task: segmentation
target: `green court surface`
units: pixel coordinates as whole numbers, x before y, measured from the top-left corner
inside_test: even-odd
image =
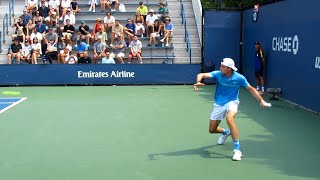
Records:
[[[233,180],[285,180],[320,179],[319,163],[320,159],[319,151],[320,147],[320,116],[310,112],[297,108],[283,101],[273,101],[273,107],[264,109],[260,107],[257,101],[246,91],[242,90],[240,96],[240,105],[236,120],[240,130],[240,142],[244,157],[240,162],[231,161],[233,145],[230,137],[224,145],[217,145],[218,134],[212,135],[208,133],[208,124],[213,105],[212,101],[214,86],[206,86],[196,93],[191,86],[100,86],[92,87],[85,87],[12,87],[0,88],[4,90],[21,91],[23,97],[29,98],[0,115],[0,180],[7,180],[188,180],[204,180],[208,179]],[[224,128],[227,123],[223,122]]]

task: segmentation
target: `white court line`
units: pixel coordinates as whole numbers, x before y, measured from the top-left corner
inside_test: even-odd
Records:
[[[16,105],[22,102],[28,98],[24,97],[22,98],[16,102],[13,103],[7,107],[1,110],[0,109],[0,114],[11,108]],[[0,98],[3,99],[5,98]],[[7,99],[9,99],[8,97]]]

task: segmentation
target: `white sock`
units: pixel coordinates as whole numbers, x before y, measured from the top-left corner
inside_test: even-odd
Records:
[[[258,86],[257,85],[256,90],[259,91],[260,87]]]

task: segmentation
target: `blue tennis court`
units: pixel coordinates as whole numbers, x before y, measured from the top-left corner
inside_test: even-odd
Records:
[[[20,97],[18,98],[0,98],[0,113],[2,113],[18,104],[27,99],[28,98]]]

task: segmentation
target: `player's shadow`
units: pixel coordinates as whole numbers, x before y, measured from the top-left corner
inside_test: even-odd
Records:
[[[170,152],[159,153],[149,154],[148,156],[150,161],[151,160],[156,160],[156,157],[159,156],[183,156],[194,155],[198,155],[203,158],[232,158],[229,156],[224,154],[213,152],[206,149],[208,149],[219,145],[209,145],[211,146],[206,146],[198,148],[190,149],[183,150]]]

